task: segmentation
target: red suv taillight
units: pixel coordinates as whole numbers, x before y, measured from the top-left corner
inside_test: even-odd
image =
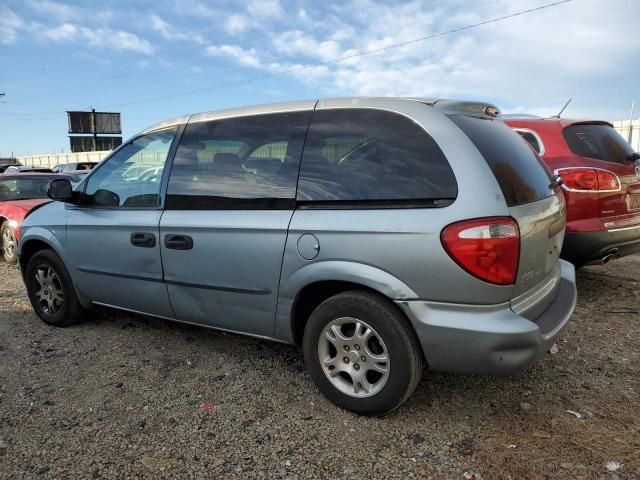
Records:
[[[466,271],[478,278],[490,283],[501,285],[510,285],[515,283],[519,263],[520,245],[520,235],[517,223],[512,217],[492,217],[456,222],[444,228],[441,235],[441,241],[446,251],[455,262]]]
[[[620,190],[621,186],[620,180],[615,173],[605,170],[593,168],[584,167],[580,168],[564,168],[558,169],[554,172],[562,178],[564,188],[570,191],[585,192],[597,192],[616,191]]]

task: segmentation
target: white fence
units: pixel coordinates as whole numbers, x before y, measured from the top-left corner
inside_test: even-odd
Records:
[[[98,151],[96,152],[71,153],[49,154],[17,157],[18,162],[26,166],[39,166],[52,167],[58,164],[62,164],[87,161],[99,162],[111,151]],[[613,122],[615,128],[622,136],[626,140],[627,140],[636,151],[640,151],[640,119],[631,120],[617,121]]]
[[[640,151],[640,118],[635,120],[617,121],[613,122],[615,128],[621,136],[631,144],[632,148],[636,151]]]
[[[49,154],[17,157],[17,161],[21,164],[27,166],[37,166],[52,167],[59,164],[63,164],[79,162],[85,162],[89,161],[94,162],[99,162],[111,151],[97,151],[95,152],[69,153]]]

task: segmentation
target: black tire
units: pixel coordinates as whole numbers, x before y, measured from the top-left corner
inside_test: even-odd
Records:
[[[303,345],[305,363],[313,380],[321,392],[338,406],[362,415],[381,415],[392,411],[408,399],[416,387],[421,377],[423,366],[423,356],[415,334],[408,321],[387,299],[379,295],[363,291],[348,291],[331,297],[320,304],[312,313],[305,327]],[[335,320],[348,317],[366,322],[382,340],[389,360],[386,381],[375,394],[362,398],[345,393],[336,386],[325,372],[320,360],[320,340],[325,328]],[[351,376],[337,375],[350,380]],[[342,351],[336,354],[337,358],[342,355]],[[356,367],[354,359],[351,367]]]
[[[85,311],[79,301],[72,281],[64,264],[53,250],[41,250],[33,255],[29,260],[25,269],[25,282],[29,298],[35,312],[45,323],[59,327],[66,327],[80,320]],[[50,284],[58,291],[62,291],[62,300],[54,303],[52,308],[48,309],[49,301],[41,299],[38,293],[49,293],[39,282],[37,276],[52,270],[56,275],[51,277]]]
[[[12,264],[16,263],[17,259],[17,241],[14,232],[9,225],[9,222],[5,221],[0,227],[0,247],[2,247],[2,255],[6,263]],[[13,248],[9,249],[5,248],[6,237],[9,237],[9,241],[13,243]]]

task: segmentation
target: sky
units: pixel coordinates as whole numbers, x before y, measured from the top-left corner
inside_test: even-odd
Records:
[[[564,116],[616,120],[629,119],[632,100],[637,104],[635,117],[640,117],[640,0],[575,0],[506,19],[493,20],[555,2],[551,0],[420,0],[398,1],[364,0],[253,0],[243,1],[167,0],[113,0],[74,2],[47,0],[0,0],[0,94],[0,153],[0,157],[69,151],[66,110],[121,111],[124,138],[160,121],[183,114],[240,106],[302,99],[353,96],[416,96],[480,100],[495,103],[504,112],[555,115],[569,98],[573,99]]]

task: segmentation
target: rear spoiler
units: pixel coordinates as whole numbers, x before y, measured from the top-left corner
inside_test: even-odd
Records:
[[[430,106],[440,111],[444,114],[460,114],[489,119],[501,119],[502,114],[499,108],[492,104],[481,102],[442,99],[411,98],[411,100],[415,100]]]
[[[583,121],[570,121],[568,125],[566,126],[581,125],[601,125],[608,126],[614,128],[614,125],[611,123],[606,121],[594,120],[587,120]]]

